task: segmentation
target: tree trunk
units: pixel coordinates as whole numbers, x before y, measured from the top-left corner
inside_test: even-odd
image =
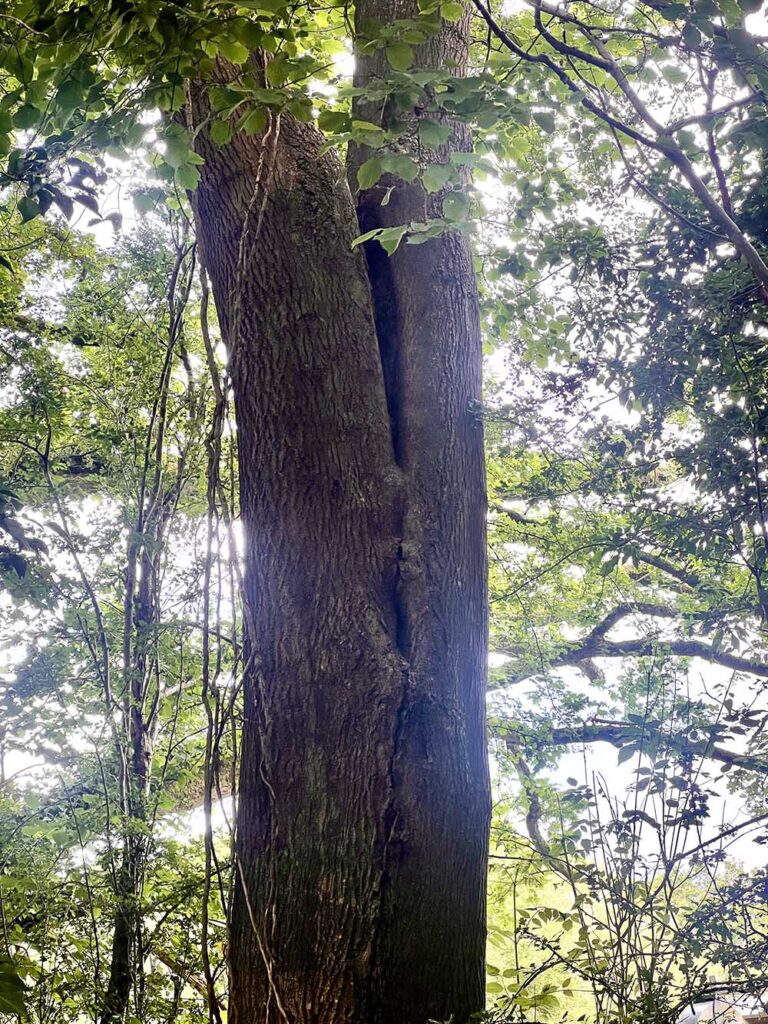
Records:
[[[112,936],[109,977],[99,1016],[99,1024],[120,1024],[125,1020],[133,988],[142,965],[137,951],[142,923],[140,903],[143,886],[147,852],[148,801],[153,747],[150,729],[145,714],[145,684],[148,662],[151,657],[151,632],[158,619],[152,591],[158,567],[157,548],[154,552],[132,540],[129,546],[129,570],[126,581],[125,656],[125,680],[126,690],[124,711],[127,755],[126,776],[123,784],[125,792],[122,861],[116,873],[116,906]],[[158,546],[162,544],[162,533],[158,531],[152,538]],[[134,568],[139,563],[142,570],[137,584]]]
[[[136,1012],[140,1014],[143,996],[142,915],[141,903],[151,831],[150,787],[160,688],[156,631],[159,621],[158,591],[169,517],[184,484],[181,475],[167,494],[163,494],[162,463],[171,361],[178,324],[172,315],[169,321],[169,347],[158,386],[156,423],[150,425],[146,443],[154,458],[146,464],[138,497],[139,511],[128,545],[123,611],[123,711],[124,751],[116,750],[118,761],[124,761],[121,793],[123,821],[122,858],[115,872],[115,909],[108,982],[98,1014],[99,1024],[123,1024],[134,992]],[[169,298],[173,307],[180,262],[169,282]],[[149,699],[155,677],[158,690],[153,701]]]
[[[408,554],[401,590],[408,675],[395,768],[397,778],[379,955],[387,966],[380,979],[381,1021],[418,1022],[449,1017],[461,1021],[484,1004],[485,896],[490,805],[485,736],[485,687],[487,644],[486,505],[482,423],[480,419],[482,352],[475,276],[468,239],[460,233],[446,233],[420,246],[402,244],[390,258],[376,241],[366,246],[379,341],[386,375],[398,462],[407,483],[402,547]],[[384,180],[357,198],[361,232],[442,216],[442,195],[427,195],[420,182]],[[469,29],[469,12],[460,23],[443,23],[440,33],[416,50],[414,65],[422,69],[447,68],[460,77],[466,70]],[[385,16],[378,0],[357,0],[355,17],[358,32],[376,21],[419,18],[416,0],[388,0]],[[370,57],[357,54],[355,85],[367,86],[388,75],[383,49]],[[453,150],[470,148],[467,126],[452,124],[452,138],[430,158],[446,162]],[[387,126],[389,106],[372,108],[359,99],[359,117]],[[398,143],[418,158],[415,130]],[[350,153],[350,173],[369,154]]]
[[[344,171],[315,128],[282,113],[259,136],[238,134],[225,147],[214,146],[203,127],[195,141],[206,162],[194,199],[201,245],[229,350],[238,428],[242,517],[246,536],[245,590],[248,651],[237,842],[238,880],[231,935],[230,1024],[426,1024],[427,1019],[462,1021],[483,1006],[484,892],[489,804],[484,735],[485,565],[482,433],[472,402],[479,397],[480,355],[474,282],[466,243],[456,235],[378,265],[350,246],[359,229]],[[202,89],[189,90],[192,124],[203,125],[208,110]]]

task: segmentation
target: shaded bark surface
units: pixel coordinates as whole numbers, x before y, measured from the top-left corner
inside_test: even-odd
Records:
[[[381,1021],[444,1019],[452,1012],[460,1022],[483,1005],[487,841],[490,811],[484,712],[487,638],[486,591],[485,485],[482,425],[480,419],[482,353],[475,276],[467,237],[450,232],[420,246],[403,245],[389,258],[375,241],[366,247],[378,334],[387,373],[398,461],[407,482],[403,532],[404,566],[401,583],[408,677],[394,766],[393,820],[377,955],[388,967],[378,980]],[[357,197],[361,231],[442,216],[442,196],[426,194],[420,183],[387,180]],[[466,69],[468,20],[458,23],[443,23],[442,32],[418,48],[414,64],[422,69],[450,67],[457,76]],[[365,85],[387,75],[386,60],[382,52],[357,60],[356,84]],[[445,161],[452,150],[470,148],[466,128],[454,123],[452,139],[430,158]],[[416,18],[419,6],[412,0],[389,0],[386,20]],[[359,0],[356,6],[357,26],[383,19],[381,3]],[[387,109],[377,114],[359,100],[360,117],[386,124]],[[369,153],[351,153],[350,172]]]
[[[257,136],[240,135],[218,148],[201,129],[195,143],[206,160],[194,199],[201,245],[229,350],[239,436],[241,507],[245,530],[248,649],[237,844],[238,880],[231,939],[231,1023],[426,1024],[427,1019],[462,1021],[483,1006],[484,894],[489,799],[484,735],[485,563],[482,430],[472,403],[480,396],[480,352],[473,275],[467,242],[453,235],[378,265],[350,245],[360,229],[344,170],[314,128],[283,114]],[[204,93],[191,89],[191,121],[200,126],[208,114]],[[396,217],[409,211],[412,193],[395,191]]]

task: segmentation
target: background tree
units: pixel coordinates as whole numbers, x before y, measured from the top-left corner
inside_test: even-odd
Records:
[[[182,216],[172,215],[164,230],[146,228],[103,258],[86,239],[30,227],[20,230],[29,276],[4,309],[3,339],[5,387],[1,434],[4,477],[14,514],[3,522],[18,550],[9,556],[5,578],[5,647],[15,650],[3,688],[3,923],[4,955],[35,979],[34,1003],[41,1021],[91,1010],[107,1020],[157,1013],[167,995],[143,970],[149,955],[174,959],[174,913],[157,917],[177,886],[198,906],[204,884],[183,874],[188,857],[170,837],[157,834],[157,817],[178,801],[188,775],[201,773],[200,630],[197,591],[204,571],[190,551],[203,505],[204,434],[210,395],[200,333],[189,327],[187,305],[194,266]],[[161,866],[164,857],[182,871],[183,882]],[[155,910],[152,933],[146,919]]]
[[[717,9],[714,25],[703,26],[704,9],[660,8],[640,22],[606,19],[606,11],[566,14],[540,7],[492,31],[514,62],[533,60],[562,100],[578,81],[591,116],[609,127],[604,140],[581,126],[564,127],[577,159],[571,167],[538,145],[510,157],[527,166],[528,179],[510,189],[493,231],[508,231],[500,262],[488,260],[488,304],[496,338],[510,346],[524,382],[512,388],[500,374],[497,419],[493,425],[492,648],[499,654],[492,726],[519,773],[527,811],[517,828],[502,820],[497,829],[513,872],[529,844],[573,891],[573,903],[537,913],[530,935],[539,948],[529,975],[541,983],[548,970],[574,970],[570,983],[590,986],[598,1019],[677,1019],[683,1006],[707,988],[707,974],[714,964],[724,987],[763,992],[766,978],[736,946],[761,943],[761,872],[738,877],[723,867],[727,848],[741,834],[764,842],[764,620],[762,608],[763,434],[760,407],[763,298],[758,273],[734,234],[724,234],[722,207],[762,260],[763,169],[755,134],[764,117],[759,46],[744,28],[744,11]],[[582,779],[551,785],[547,778],[563,747],[610,743],[619,749],[618,761],[633,768],[624,800],[588,758]],[[675,123],[655,140],[642,137],[650,101],[666,102],[674,90]],[[510,971],[510,996],[524,1020],[527,994],[514,992],[526,972]],[[701,936],[706,919],[725,942],[723,958]],[[626,190],[634,186],[657,207],[627,203]],[[744,907],[743,931],[730,931],[733,905]],[[673,155],[681,141],[691,165],[685,173]],[[732,794],[724,815],[719,801],[725,788]]]

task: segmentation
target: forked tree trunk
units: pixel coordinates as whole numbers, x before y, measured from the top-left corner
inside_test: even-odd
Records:
[[[215,147],[203,128],[196,140],[205,162],[195,200],[201,245],[230,352],[238,428],[249,655],[245,694],[237,847],[238,883],[231,938],[230,1024],[426,1024],[427,1019],[462,1021],[483,1006],[484,892],[489,801],[484,737],[485,565],[482,435],[473,402],[480,396],[480,352],[473,275],[466,242],[456,236],[370,264],[350,245],[360,229],[343,170],[314,127],[282,114],[259,136],[236,135],[226,147]],[[193,88],[190,109],[195,125],[206,117],[205,95]]]

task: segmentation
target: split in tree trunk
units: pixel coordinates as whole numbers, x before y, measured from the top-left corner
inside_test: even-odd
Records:
[[[205,161],[195,201],[200,240],[230,355],[239,438],[241,507],[246,536],[245,586],[248,652],[237,843],[238,885],[231,931],[231,1024],[288,1021],[292,1024],[426,1024],[427,1019],[462,1021],[483,1006],[484,898],[489,800],[484,730],[485,560],[482,430],[475,406],[480,394],[480,346],[473,270],[466,240],[454,234],[388,259],[351,248],[360,229],[343,170],[315,128],[282,113],[258,136],[239,134],[225,147],[214,146],[203,127],[195,138]],[[394,191],[393,215],[406,217],[425,194],[411,188]],[[203,125],[207,112],[204,91],[192,87],[189,114],[194,125]],[[371,198],[365,196],[360,216],[370,216]]]

